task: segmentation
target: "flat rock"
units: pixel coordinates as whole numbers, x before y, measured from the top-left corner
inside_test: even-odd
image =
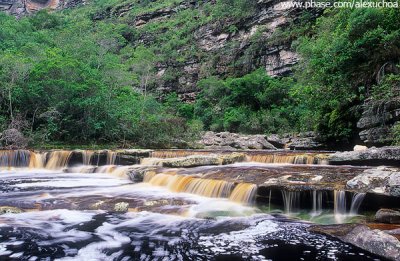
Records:
[[[329,158],[329,162],[336,165],[338,164],[342,164],[361,165],[359,164],[368,165],[399,165],[400,161],[400,146],[385,146],[387,147],[376,148],[374,147],[364,150],[355,151],[339,152],[332,154]]]
[[[239,153],[228,154],[218,155],[214,154],[206,155],[193,155],[185,157],[171,158],[162,159],[158,158],[146,158],[142,160],[141,164],[144,165],[161,166],[165,167],[178,168],[186,168],[202,166],[220,165],[231,164],[236,162],[240,162],[244,161],[246,157],[245,154]]]

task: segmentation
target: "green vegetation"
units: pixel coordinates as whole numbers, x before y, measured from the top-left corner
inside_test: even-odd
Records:
[[[207,1],[194,8],[180,8],[179,0],[157,1],[141,0],[126,8],[132,1],[98,0],[85,6],[52,13],[41,11],[34,15],[17,20],[13,17],[0,13],[0,122],[1,142],[6,146],[45,146],[50,143],[100,145],[162,147],[185,146],[185,141],[195,140],[202,129],[250,133],[282,133],[315,130],[328,140],[336,141],[350,139],[355,133],[361,105],[367,96],[377,100],[396,96],[393,86],[398,86],[399,76],[395,74],[381,74],[384,64],[398,64],[400,55],[400,11],[396,9],[329,9],[315,22],[306,11],[298,21],[290,23],[285,29],[278,29],[270,38],[264,35],[268,28],[260,26],[250,39],[250,47],[228,68],[243,68],[239,78],[235,73],[218,73],[213,65],[219,56],[198,48],[196,32],[205,25],[217,26],[220,33],[235,34],[239,31],[238,25],[256,10],[256,1],[244,0],[231,0]],[[281,78],[270,78],[264,70],[242,65],[263,47],[282,44],[294,41],[293,47],[302,57],[293,76]],[[160,81],[174,85],[179,84],[178,79],[184,72],[177,67],[191,61],[202,61],[198,84],[200,91],[194,103],[182,103],[176,93],[160,93],[156,91]],[[173,11],[164,19],[147,22],[140,26],[133,26],[143,14],[158,10],[168,10],[172,7]],[[238,49],[239,42],[231,41],[228,49],[220,52],[231,52]],[[160,66],[165,69],[160,76]]]

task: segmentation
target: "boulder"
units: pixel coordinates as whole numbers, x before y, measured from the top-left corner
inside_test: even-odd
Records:
[[[390,209],[379,209],[375,215],[375,221],[383,223],[396,224],[400,224],[400,210]]]
[[[332,236],[338,238],[344,242],[349,243],[372,253],[386,258],[392,260],[400,260],[400,241],[395,237],[387,233],[377,229],[372,230],[365,225],[349,224],[341,224],[339,225],[329,225],[325,226],[321,225],[312,226],[308,229],[312,232],[320,233]]]
[[[348,181],[346,185],[347,189],[352,190],[363,192],[370,192],[384,194],[392,196],[400,196],[399,192],[400,180],[400,170],[396,168],[380,167],[376,167],[378,168],[368,169],[360,174]]]
[[[367,146],[359,145],[355,145],[353,149],[353,151],[363,151],[368,149],[368,147]]]

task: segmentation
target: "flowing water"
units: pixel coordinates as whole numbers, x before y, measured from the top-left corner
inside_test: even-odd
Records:
[[[307,231],[310,223],[289,218],[281,214],[268,214],[255,207],[254,202],[257,186],[249,183],[235,183],[221,180],[200,178],[195,176],[177,174],[172,171],[164,173],[147,172],[142,183],[134,183],[126,177],[130,167],[110,165],[98,166],[93,153],[86,153],[81,162],[93,164],[65,168],[71,155],[67,150],[47,153],[18,152],[11,156],[10,152],[2,158],[0,174],[0,211],[7,209],[11,212],[0,215],[0,260],[209,260],[375,260],[379,258],[360,249],[335,239]],[[297,192],[283,192],[286,212],[291,213],[299,210],[301,195]],[[315,190],[312,194],[312,212],[321,212],[324,193]],[[335,209],[342,214],[345,195],[340,190],[335,195]],[[356,210],[362,201],[362,194],[354,196],[351,209]],[[108,154],[107,163],[115,163],[115,155]]]

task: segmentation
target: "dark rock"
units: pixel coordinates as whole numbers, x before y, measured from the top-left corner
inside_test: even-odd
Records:
[[[395,224],[400,224],[400,210],[388,209],[381,209],[376,213],[375,218],[375,220],[378,222],[384,223]]]
[[[372,98],[366,100],[363,106],[363,111],[362,115],[356,126],[362,130],[359,134],[362,141],[369,145],[386,145],[392,143],[392,137],[390,134],[391,127],[398,121],[400,120],[400,102],[398,90],[391,90],[395,95],[394,97],[387,99],[375,100]]]

